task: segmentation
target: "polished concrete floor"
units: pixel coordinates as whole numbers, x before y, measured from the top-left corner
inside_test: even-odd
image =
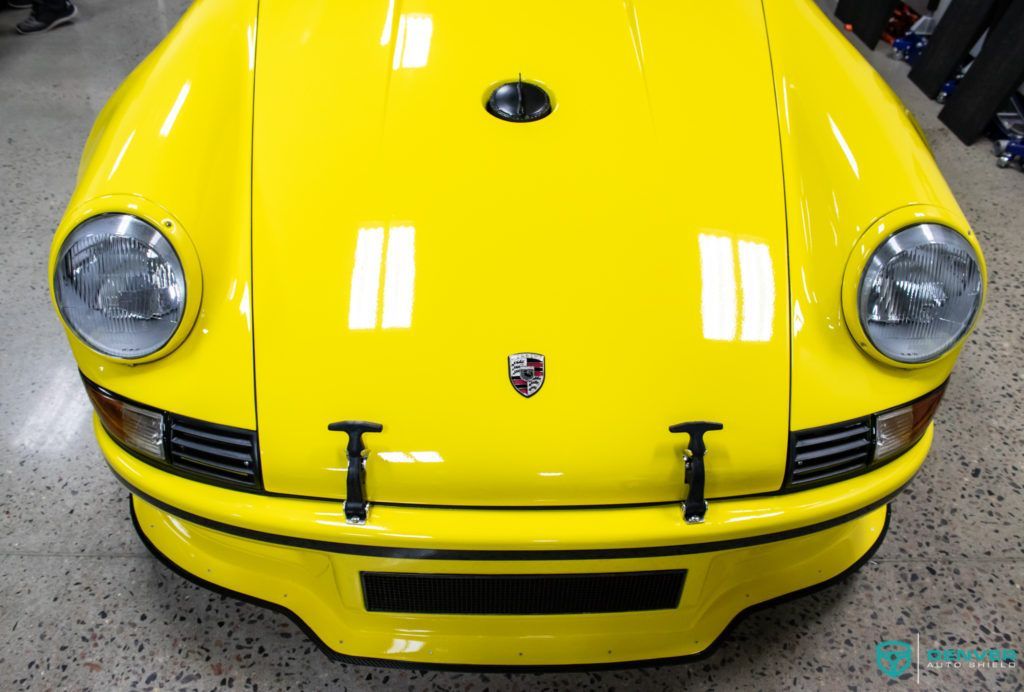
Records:
[[[747,617],[709,659],[682,666],[612,672],[530,675],[411,672],[347,666],[327,661],[290,621],[279,615],[209,593],[172,574],[146,552],[129,524],[126,494],[106,469],[91,435],[88,406],[67,345],[49,304],[45,266],[50,237],[72,188],[77,159],[92,119],[119,81],[173,24],[186,4],[180,0],[83,0],[82,17],[73,25],[33,38],[14,37],[11,28],[22,12],[0,11],[0,480],[0,689],[210,689],[222,686],[268,690],[427,688],[449,690],[718,688],[722,690],[804,688],[850,689],[916,685],[912,679],[891,683],[876,670],[873,647],[879,640],[920,638],[923,646],[1022,648],[1024,501],[1019,451],[1024,440],[1024,174],[997,169],[986,143],[964,148],[935,118],[939,107],[921,97],[905,78],[907,69],[877,52],[868,56],[921,120],[941,165],[987,250],[991,281],[987,313],[959,363],[939,418],[936,442],[926,467],[894,506],[890,536],[875,558],[839,587]],[[1024,683],[1020,670],[924,670],[919,686],[932,689],[1019,689]]]

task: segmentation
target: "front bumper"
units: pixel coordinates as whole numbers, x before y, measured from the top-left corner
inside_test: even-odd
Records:
[[[133,507],[141,537],[156,554],[196,581],[289,613],[330,654],[348,660],[421,667],[495,666],[499,667],[596,666],[681,658],[705,653],[744,610],[832,581],[859,565],[880,542],[889,518],[887,504],[917,472],[931,443],[932,429],[904,456],[863,476],[798,493],[711,501],[705,524],[686,525],[678,505],[605,509],[518,510],[373,507],[367,525],[346,525],[340,503],[244,493],[206,485],[168,474],[129,456],[97,423],[96,432],[111,468],[133,493]],[[368,612],[362,603],[361,572],[448,574],[534,574],[687,570],[681,601],[676,609],[627,613],[510,616],[423,615]]]

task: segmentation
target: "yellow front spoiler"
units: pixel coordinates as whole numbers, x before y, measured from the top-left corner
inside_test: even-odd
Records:
[[[420,666],[595,666],[678,658],[705,653],[738,615],[751,607],[828,582],[856,566],[880,541],[888,519],[887,501],[915,475],[931,443],[932,430],[903,457],[860,477],[798,493],[711,501],[706,524],[686,525],[678,505],[595,509],[529,510],[457,509],[373,506],[366,526],[345,525],[340,503],[232,491],[177,477],[130,457],[97,425],[101,447],[117,476],[131,488],[139,532],[154,551],[192,579],[288,612],[331,654],[346,659],[384,659],[386,663]],[[687,569],[681,602],[676,609],[630,613],[523,616],[452,616],[368,612],[363,605],[359,573],[370,571],[440,574],[534,574],[643,571]]]
[[[137,498],[132,499],[138,531],[152,551],[174,570],[204,586],[287,613],[330,656],[349,662],[431,668],[490,667],[500,668],[581,666],[594,667],[663,662],[705,654],[742,611],[834,581],[860,565],[880,543],[888,521],[888,507],[883,506],[856,520],[810,535],[744,549],[659,558],[571,561],[470,562],[453,560],[407,560],[333,554],[269,544],[225,534],[184,521]],[[523,616],[405,615],[367,612],[362,605],[360,573],[365,571],[494,574],[532,574],[637,571],[686,568],[688,574],[678,609],[629,613]]]

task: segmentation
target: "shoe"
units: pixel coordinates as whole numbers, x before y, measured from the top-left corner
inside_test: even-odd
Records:
[[[6,4],[8,8],[15,9],[28,9],[32,7],[32,3],[31,0],[7,0]]]
[[[16,29],[18,33],[23,35],[41,33],[48,31],[56,27],[70,22],[78,14],[77,7],[69,0],[61,10],[55,10],[44,7],[35,6],[32,13],[28,18],[17,24]]]

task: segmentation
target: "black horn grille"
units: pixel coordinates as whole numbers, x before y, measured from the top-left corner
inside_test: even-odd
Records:
[[[429,614],[485,615],[546,615],[642,611],[678,608],[686,570],[627,573],[491,575],[361,572],[365,607],[368,611]]]
[[[874,434],[871,417],[865,417],[860,419],[822,427],[793,432],[791,436],[786,489],[800,489],[834,481],[866,470],[873,460]]]
[[[170,415],[167,436],[168,462],[177,469],[223,482],[251,487],[259,487],[260,481],[256,433],[253,431],[225,426]]]

